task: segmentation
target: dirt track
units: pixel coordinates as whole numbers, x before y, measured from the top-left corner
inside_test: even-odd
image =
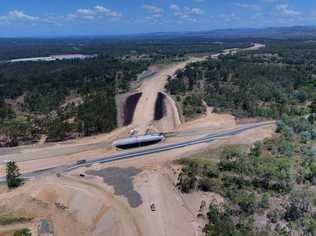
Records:
[[[205,58],[192,58],[180,63],[174,64],[167,66],[151,77],[146,79],[137,91],[142,92],[142,96],[139,101],[136,107],[135,111],[132,125],[139,129],[142,133],[149,127],[153,125],[156,98],[157,98],[159,92],[163,92],[165,89],[165,84],[166,86],[168,76],[171,76],[175,74],[177,70],[183,69],[187,64],[203,60]],[[174,129],[178,127],[171,127],[178,124],[179,120],[174,120],[178,116],[174,116],[170,115],[172,116],[167,116],[168,122],[170,123],[169,127]],[[167,105],[173,112],[171,113],[178,113],[177,108],[174,103],[169,102]],[[160,130],[163,131],[171,131],[169,130]]]

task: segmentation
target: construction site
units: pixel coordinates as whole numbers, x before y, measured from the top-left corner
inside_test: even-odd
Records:
[[[166,93],[165,88],[168,76],[172,76],[179,70],[183,69],[187,64],[206,59],[190,57],[187,61],[163,66],[155,69],[153,73],[143,79],[142,83],[131,92],[117,98],[118,113],[117,117],[119,128],[109,133],[64,142],[0,149],[0,176],[4,179],[6,161],[16,161],[23,176],[26,180],[24,185],[13,191],[8,190],[4,185],[0,185],[0,215],[18,216],[20,221],[0,227],[0,235],[7,235],[15,229],[27,227],[36,235],[83,235],[144,236],[181,235],[185,236],[202,235],[202,229],[206,221],[196,217],[199,213],[201,202],[208,204],[213,201],[223,202],[223,198],[216,193],[196,192],[184,195],[176,187],[179,165],[173,164],[175,160],[205,151],[211,151],[227,144],[250,144],[274,135],[275,127],[274,122],[260,122],[241,124],[232,115],[223,113],[214,113],[212,107],[206,107],[206,114],[186,123],[173,97]],[[265,46],[260,44],[256,44],[248,50],[252,50]],[[235,53],[238,49],[223,52],[223,54]],[[215,54],[214,59],[221,54]]]

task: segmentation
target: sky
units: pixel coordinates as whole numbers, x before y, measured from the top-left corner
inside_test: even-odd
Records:
[[[45,0],[0,0],[0,37],[13,37],[64,36],[97,35],[113,35],[164,32],[206,31],[216,29],[239,28],[257,28],[300,25],[316,26],[316,0],[145,0]]]

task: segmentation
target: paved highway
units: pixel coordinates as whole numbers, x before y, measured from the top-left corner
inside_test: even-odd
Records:
[[[233,136],[252,129],[271,125],[276,123],[274,122],[260,122],[262,123],[249,124],[233,129],[222,131],[217,132],[212,134],[205,135],[198,138],[187,141],[179,142],[172,144],[164,144],[152,147],[145,148],[140,150],[122,152],[118,154],[106,156],[98,159],[92,160],[80,165],[76,163],[71,164],[67,165],[63,165],[58,167],[48,168],[28,173],[22,175],[23,178],[30,178],[46,173],[53,173],[68,172],[77,168],[93,164],[100,163],[107,163],[119,160],[134,158],[146,155],[158,153],[171,150],[199,144],[204,143],[209,143],[218,139]],[[6,177],[0,177],[0,182],[4,182]]]

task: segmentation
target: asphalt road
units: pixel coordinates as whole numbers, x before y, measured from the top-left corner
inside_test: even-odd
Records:
[[[143,156],[162,152],[186,147],[203,143],[209,143],[218,139],[233,136],[255,128],[272,125],[276,122],[263,122],[247,125],[242,125],[241,127],[224,131],[220,131],[215,133],[202,136],[198,138],[187,141],[179,142],[172,144],[164,144],[152,147],[148,147],[140,150],[130,151],[125,151],[118,154],[106,156],[98,159],[92,160],[80,165],[76,163],[50,168],[40,170],[28,173],[22,175],[23,178],[30,178],[46,173],[56,173],[67,172],[81,167],[98,163],[107,163],[115,161],[139,157]],[[6,177],[0,177],[0,182],[4,182]]]

